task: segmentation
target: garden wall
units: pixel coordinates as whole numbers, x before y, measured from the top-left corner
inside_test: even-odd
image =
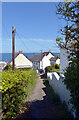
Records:
[[[72,104],[69,103],[69,99],[71,98],[70,95],[70,91],[66,89],[66,86],[63,82],[64,76],[60,76],[55,72],[49,72],[51,73],[47,73],[47,78],[49,82],[50,86],[52,86],[53,90],[54,88],[55,93],[59,95],[60,99],[63,103],[64,100],[65,102],[66,103],[68,107],[68,111],[71,111],[72,109]],[[75,118],[75,111],[71,113],[74,115]]]

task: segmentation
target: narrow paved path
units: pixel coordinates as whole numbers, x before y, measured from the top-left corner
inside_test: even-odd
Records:
[[[43,83],[43,79],[41,79],[41,75],[37,81],[37,83],[33,91],[32,92],[32,93],[29,97],[27,101],[29,102],[25,102],[27,103],[25,104],[30,103],[30,111],[29,109],[28,113],[23,113],[21,117],[21,119],[30,118],[53,118],[53,112],[50,102],[49,97],[48,97],[46,88]]]

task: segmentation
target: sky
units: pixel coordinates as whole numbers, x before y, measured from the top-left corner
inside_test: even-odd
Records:
[[[5,53],[11,53],[12,51],[12,26],[15,26],[16,31],[15,32],[15,51],[17,51],[22,50],[22,51],[27,53],[32,52],[41,52],[41,49],[43,52],[51,50],[53,52],[60,52],[60,50],[56,43],[56,38],[61,36],[60,32],[59,34],[59,29],[64,26],[66,22],[64,20],[60,19],[59,20],[59,15],[56,15],[56,5],[59,3],[57,2],[3,2],[2,5],[2,52]]]

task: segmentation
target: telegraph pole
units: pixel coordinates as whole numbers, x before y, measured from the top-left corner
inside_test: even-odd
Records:
[[[12,70],[15,70],[15,59],[14,61],[15,57],[15,26],[13,26],[12,29]]]

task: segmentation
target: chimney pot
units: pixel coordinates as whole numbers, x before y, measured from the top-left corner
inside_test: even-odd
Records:
[[[19,51],[19,54],[22,54],[22,51]]]

